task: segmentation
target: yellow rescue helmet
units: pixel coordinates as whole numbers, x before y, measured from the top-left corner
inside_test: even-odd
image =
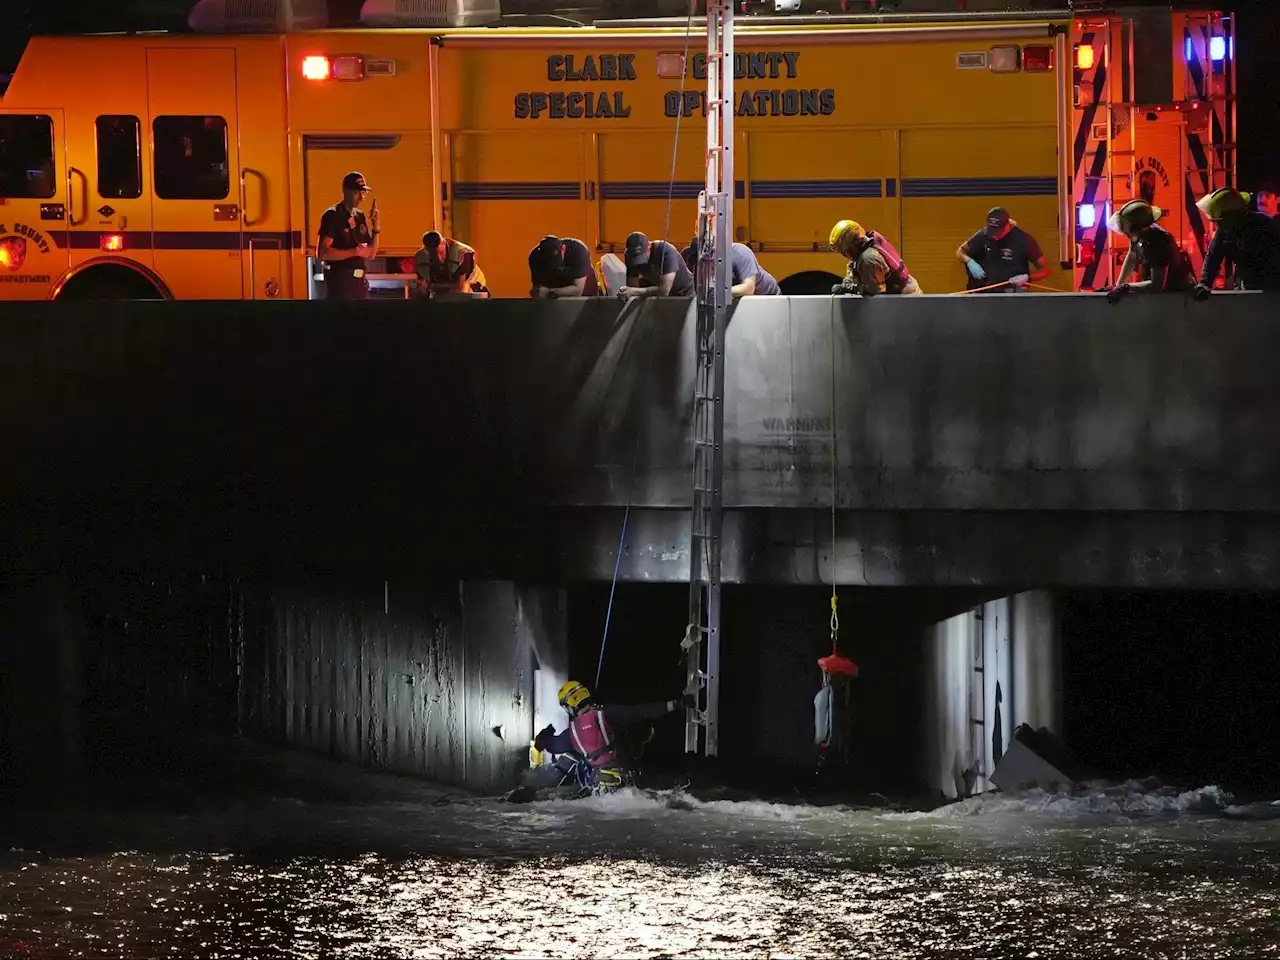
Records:
[[[1232,188],[1222,188],[1200,199],[1196,204],[1197,208],[1211,221],[1220,221],[1223,216],[1247,210],[1251,200],[1250,194],[1240,192]]]
[[[569,681],[560,688],[558,694],[558,703],[570,710],[575,710],[585,701],[590,699],[591,695],[587,687],[576,681]]]
[[[846,219],[836,223],[831,231],[829,242],[830,247],[837,252],[847,255],[851,244],[853,240],[866,238],[865,230],[858,222]]]
[[[1108,228],[1113,232],[1120,234],[1127,235],[1129,230],[1141,230],[1155,223],[1164,216],[1164,211],[1159,207],[1153,205],[1144,200],[1133,200],[1123,206],[1108,219]]]

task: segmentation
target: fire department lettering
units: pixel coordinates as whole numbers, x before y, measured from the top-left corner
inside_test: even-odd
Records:
[[[515,96],[515,119],[537,119],[544,116],[554,119],[588,119],[625,118],[631,115],[631,107],[625,103],[623,91],[608,92],[576,91],[568,93],[520,93]]]
[[[598,57],[586,55],[579,66],[577,56],[571,54],[563,55],[557,54],[549,57],[547,61],[547,79],[553,82],[582,82],[606,80],[611,81],[633,81],[637,79],[634,67],[635,54],[603,54]]]

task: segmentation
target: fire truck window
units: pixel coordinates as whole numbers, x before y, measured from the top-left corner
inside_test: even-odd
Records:
[[[141,196],[140,122],[136,116],[99,116],[96,121],[96,130],[98,177],[97,189],[100,197],[114,199],[133,199]]]
[[[0,198],[52,198],[56,191],[53,146],[53,127],[51,118],[46,115],[0,115]]]
[[[226,198],[230,191],[226,120],[217,116],[159,116],[153,123],[154,142],[155,186],[156,195],[163,199],[184,199],[217,200]]]

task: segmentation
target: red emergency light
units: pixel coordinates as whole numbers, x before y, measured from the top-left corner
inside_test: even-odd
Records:
[[[124,250],[124,237],[120,234],[103,234],[100,240],[100,246],[102,250],[110,252],[118,252]]]
[[[1024,72],[1052,72],[1054,68],[1054,49],[1050,46],[1028,46],[1023,48],[1022,55],[1022,64]]]

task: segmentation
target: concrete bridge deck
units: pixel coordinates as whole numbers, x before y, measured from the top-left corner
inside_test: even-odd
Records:
[[[551,303],[116,303],[7,305],[0,317],[0,503],[6,516],[0,570],[33,572],[68,565],[282,571],[391,570],[551,581],[608,578],[628,498],[633,510],[621,574],[631,580],[681,580],[687,575],[692,322],[688,301]],[[890,298],[761,298],[739,304],[728,332],[725,483],[727,580],[792,583],[829,582],[831,499],[838,511],[837,574],[842,583],[902,584],[1280,587],[1280,299],[1257,295],[1218,296],[1205,305],[1171,297],[1133,298],[1114,308],[1095,295]]]

